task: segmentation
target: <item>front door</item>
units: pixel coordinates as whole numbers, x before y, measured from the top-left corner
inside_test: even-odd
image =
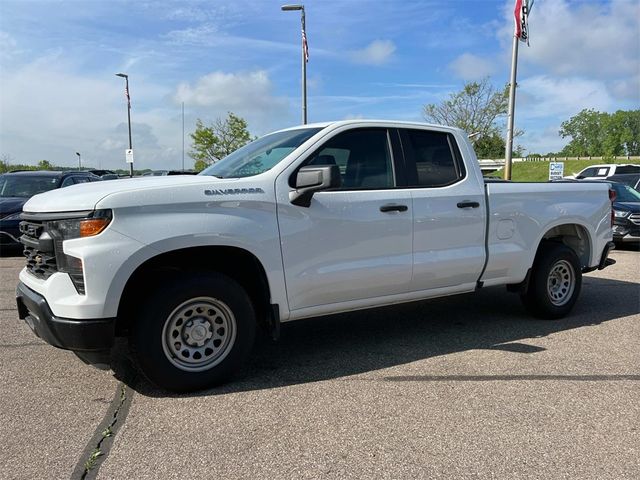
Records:
[[[277,183],[278,219],[281,237],[281,245],[289,305],[292,315],[298,310],[391,295],[408,291],[412,273],[412,248],[413,220],[410,190],[396,188],[398,177],[391,146],[391,132],[384,128],[369,128],[345,131],[335,135],[312,153],[300,166],[307,165],[337,164],[341,170],[342,188],[335,190],[316,193],[308,208],[292,205],[288,200],[290,185],[283,182]]]

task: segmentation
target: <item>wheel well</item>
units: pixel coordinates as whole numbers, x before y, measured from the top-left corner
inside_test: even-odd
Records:
[[[126,335],[141,293],[147,291],[162,281],[162,274],[177,272],[215,271],[226,275],[232,278],[245,288],[253,302],[258,322],[268,322],[267,318],[270,313],[270,295],[269,286],[265,271],[259,260],[248,251],[234,247],[211,246],[181,249],[161,254],[148,260],[137,268],[126,283],[118,308],[116,335],[121,336]]]
[[[539,252],[543,243],[552,241],[562,243],[573,250],[580,261],[581,267],[585,267],[589,265],[591,253],[591,247],[589,234],[585,228],[576,224],[567,224],[554,227],[545,233],[538,248]]]

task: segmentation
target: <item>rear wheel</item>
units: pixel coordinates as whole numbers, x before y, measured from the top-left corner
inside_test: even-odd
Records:
[[[521,297],[524,304],[535,316],[547,319],[557,319],[565,316],[571,311],[578,297],[581,288],[582,276],[579,260],[573,250],[563,244],[555,243],[548,243],[541,246],[536,258],[527,290]]]
[[[182,274],[156,289],[140,306],[131,331],[130,343],[140,369],[150,381],[163,388],[175,391],[191,391],[213,386],[224,382],[237,370],[249,353],[254,341],[256,324],[254,311],[251,300],[243,288],[230,278],[218,273]]]

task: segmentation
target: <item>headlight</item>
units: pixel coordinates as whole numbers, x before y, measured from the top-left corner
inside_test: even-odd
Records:
[[[2,221],[19,220],[21,217],[21,211],[11,214],[7,215],[7,216],[0,219]]]
[[[111,210],[98,210],[91,213],[88,217],[80,218],[74,218],[47,222],[47,229],[51,234],[54,239],[59,239],[62,241],[71,239],[88,237],[97,235],[103,231],[109,224],[112,218]]]
[[[614,216],[617,218],[626,218],[631,213],[630,211],[622,210],[614,210]]]
[[[63,243],[66,240],[89,237],[97,235],[107,227],[111,221],[112,215],[110,210],[96,210],[86,217],[57,220],[47,222],[46,229],[53,239],[57,265],[60,272],[68,273],[79,294],[85,294],[85,289],[82,260],[72,256],[64,254]]]

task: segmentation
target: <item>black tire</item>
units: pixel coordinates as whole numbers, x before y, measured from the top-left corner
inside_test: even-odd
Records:
[[[563,244],[549,242],[542,245],[536,256],[532,270],[527,290],[521,297],[526,308],[537,317],[545,319],[558,319],[567,315],[572,309],[579,295],[582,281],[582,274],[579,260],[573,250]]]
[[[254,309],[250,298],[244,289],[232,279],[219,273],[181,273],[163,281],[154,288],[152,293],[141,302],[132,326],[129,339],[131,348],[140,370],[151,382],[164,389],[179,392],[193,391],[215,386],[228,380],[241,365],[250,352],[255,339],[256,321]]]

